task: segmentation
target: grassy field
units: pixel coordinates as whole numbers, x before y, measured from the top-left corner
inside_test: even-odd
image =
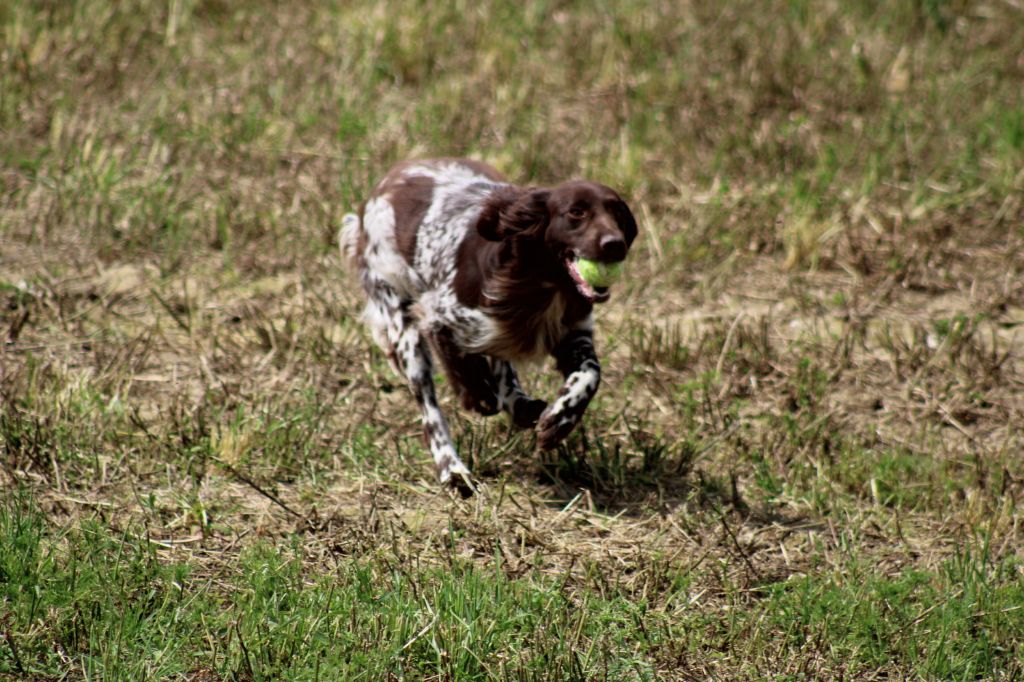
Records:
[[[1024,8],[1018,0],[579,2],[564,0],[245,2],[222,0],[10,0],[0,3],[0,680],[383,680],[1024,679],[1024,295]],[[440,390],[460,448],[482,480],[481,494],[465,501],[435,485],[414,402],[358,324],[359,295],[336,250],[339,222],[394,160],[440,154],[483,158],[519,182],[543,184],[583,175],[621,189],[642,225],[624,283],[597,315],[605,381],[583,427],[559,452],[536,453],[532,435],[460,412],[444,386]],[[551,370],[524,377],[540,396],[557,390]]]

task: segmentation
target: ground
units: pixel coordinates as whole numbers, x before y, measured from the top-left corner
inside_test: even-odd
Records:
[[[9,2],[0,9],[0,679],[1019,679],[1024,673],[1024,515],[1024,396],[1024,8],[1015,0],[843,2],[424,2],[232,3],[215,0]],[[436,485],[411,397],[359,325],[360,295],[335,241],[341,219],[396,159],[439,154],[482,158],[521,183],[544,184],[582,175],[616,187],[631,203],[642,230],[621,282],[596,317],[604,382],[583,426],[558,452],[537,453],[531,434],[461,412],[440,377],[442,399],[461,452],[481,479],[481,492],[467,501]],[[526,385],[543,396],[558,390],[551,365],[526,371]]]

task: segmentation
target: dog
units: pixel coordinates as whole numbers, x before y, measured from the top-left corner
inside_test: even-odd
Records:
[[[600,383],[600,366],[593,344],[593,305],[609,300],[609,289],[591,286],[578,271],[577,258],[610,263],[623,262],[638,232],[633,214],[617,192],[599,183],[574,179],[551,188],[521,187],[508,183],[494,168],[474,160],[445,158],[402,162],[392,168],[372,191],[359,214],[345,215],[339,240],[343,252],[354,265],[367,298],[363,318],[374,339],[409,385],[421,409],[424,432],[440,482],[471,492],[475,489],[468,469],[458,456],[434,390],[432,356],[436,354],[464,408],[489,416],[504,410],[518,428],[536,428],[538,447],[552,449],[575,429]],[[514,366],[553,355],[565,381],[552,404],[525,394]]]

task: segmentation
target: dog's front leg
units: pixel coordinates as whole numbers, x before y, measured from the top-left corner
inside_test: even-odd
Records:
[[[593,346],[593,337],[588,317],[586,325],[569,332],[552,351],[565,380],[557,398],[541,415],[538,424],[538,445],[543,449],[551,449],[569,435],[579,422],[590,401],[597,391],[600,381],[600,365]]]
[[[514,424],[520,428],[533,428],[548,403],[529,397],[522,389],[515,370],[509,361],[478,354],[466,353],[461,350],[450,329],[442,328],[430,333],[433,344],[445,368],[452,386],[458,395],[464,408],[489,417],[502,409],[510,415]]]

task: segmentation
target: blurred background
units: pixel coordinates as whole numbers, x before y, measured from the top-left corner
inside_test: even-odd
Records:
[[[90,244],[105,259],[143,254],[165,269],[199,250],[216,250],[243,268],[247,257],[271,247],[285,259],[311,241],[323,247],[332,239],[341,210],[361,200],[370,184],[396,159],[432,154],[469,155],[490,161],[516,181],[544,183],[572,176],[596,177],[621,189],[645,215],[664,255],[692,262],[720,259],[734,252],[780,254],[791,266],[849,257],[838,244],[867,224],[875,235],[897,240],[912,231],[1005,238],[1017,225],[1024,125],[1021,101],[1022,62],[1021,11],[1012,1],[962,2],[938,0],[874,3],[785,2],[767,3],[635,2],[420,3],[237,3],[172,0],[165,2],[8,2],[3,9],[3,132],[6,234]]]

